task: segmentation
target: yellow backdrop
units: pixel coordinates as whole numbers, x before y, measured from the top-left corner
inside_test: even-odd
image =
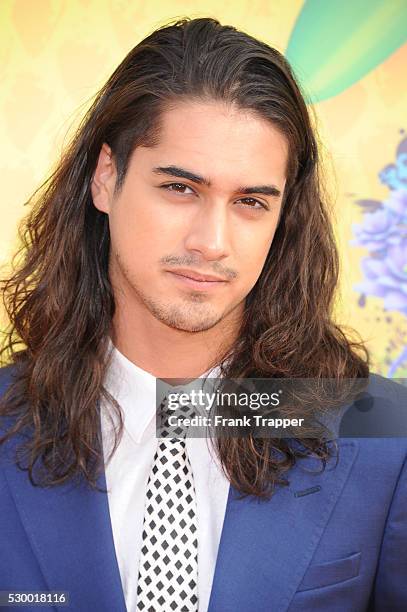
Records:
[[[35,188],[47,175],[60,154],[68,132],[76,123],[93,95],[128,51],[144,36],[166,20],[179,16],[212,16],[224,23],[231,23],[285,52],[305,3],[301,0],[249,0],[161,1],[153,2],[122,0],[3,0],[0,7],[0,59],[1,81],[0,99],[1,173],[1,194],[0,257],[3,263],[8,262],[16,246],[16,230],[19,219],[27,212],[24,203]],[[404,78],[407,62],[407,44],[399,45],[383,61],[341,92],[316,103],[315,107],[328,180],[337,220],[337,232],[342,258],[341,290],[336,309],[338,322],[354,326],[366,341],[372,352],[375,370],[387,374],[390,363],[403,351],[405,344],[406,313],[401,310],[384,310],[383,298],[368,295],[364,304],[354,287],[364,279],[360,260],[368,253],[366,246],[352,246],[352,224],[362,222],[363,210],[354,202],[361,199],[382,200],[388,197],[389,188],[378,180],[378,172],[395,161],[396,149],[403,137],[401,131],[405,125],[406,96]],[[324,33],[322,26],[309,37],[309,44],[318,46]],[[354,34],[353,45],[359,36],[367,36],[368,16],[366,12],[366,20]],[[394,374],[400,376],[407,374],[407,365],[404,361]],[[334,10],[336,2],[332,1],[323,5]],[[386,27],[381,16],[380,28]]]

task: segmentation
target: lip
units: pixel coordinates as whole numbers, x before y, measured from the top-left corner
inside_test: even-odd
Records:
[[[206,282],[204,281],[213,282],[227,282],[226,279],[210,274],[203,274],[192,270],[186,269],[174,269],[169,272],[186,277],[198,281]]]
[[[215,289],[225,285],[229,281],[210,275],[204,275],[188,270],[169,270],[168,273],[172,275],[179,282],[186,286],[199,291],[206,291]]]

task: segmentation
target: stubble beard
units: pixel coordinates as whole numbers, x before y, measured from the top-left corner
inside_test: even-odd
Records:
[[[219,314],[209,302],[208,297],[199,292],[194,291],[190,291],[184,298],[178,297],[176,303],[169,303],[162,300],[155,299],[145,293],[135,281],[130,272],[124,264],[117,252],[116,257],[115,268],[127,288],[123,295],[132,296],[158,320],[172,329],[193,333],[203,332],[209,330],[218,324],[225,317],[224,313]]]

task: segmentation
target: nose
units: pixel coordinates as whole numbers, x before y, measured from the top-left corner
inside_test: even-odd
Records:
[[[223,201],[219,200],[216,202],[212,202],[202,206],[194,217],[186,237],[185,244],[186,251],[197,252],[205,259],[209,261],[214,260],[220,260],[225,258],[230,254],[231,246],[230,242],[231,238],[231,229],[230,224],[231,220],[228,215],[228,208]]]

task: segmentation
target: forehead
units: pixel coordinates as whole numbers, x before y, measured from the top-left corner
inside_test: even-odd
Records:
[[[134,155],[140,159],[140,153],[147,165],[173,164],[189,169],[209,178],[215,185],[217,181],[246,182],[262,183],[273,180],[281,185],[285,180],[288,150],[287,139],[272,123],[250,111],[220,102],[212,101],[190,101],[180,103],[163,112],[160,122],[161,126],[159,142],[153,148],[137,148]]]

